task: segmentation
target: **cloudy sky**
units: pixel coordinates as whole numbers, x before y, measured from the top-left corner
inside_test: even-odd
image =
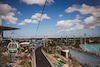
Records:
[[[96,36],[100,36],[100,0],[47,0],[47,3],[45,7],[44,11],[39,28],[37,33],[37,37],[42,37],[46,36],[51,37],[63,37],[67,36],[69,37],[73,37],[74,34],[77,37],[84,36],[84,33],[86,33],[86,36],[91,36],[95,37]],[[2,20],[2,24],[3,26],[7,26],[21,28],[20,30],[10,31],[6,31],[4,32],[4,36],[9,37],[11,32],[17,33],[12,36],[15,37],[22,37],[20,36],[27,37],[34,37],[38,24],[39,23],[41,14],[45,0],[0,0],[0,12]],[[19,35],[16,35],[17,34]]]

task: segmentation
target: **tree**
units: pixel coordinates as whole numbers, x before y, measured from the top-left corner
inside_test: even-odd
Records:
[[[25,55],[24,55],[21,63],[19,64],[23,67],[32,67],[30,61],[29,63],[29,58]]]
[[[75,60],[72,60],[73,67],[78,67],[79,63],[74,59]]]
[[[57,53],[57,50],[53,49],[51,50],[52,54]]]
[[[12,56],[11,55],[5,56],[0,52],[0,67],[5,66],[6,67],[7,65],[7,63],[11,63],[12,61]]]
[[[60,46],[56,46],[56,49],[60,54],[62,49]]]

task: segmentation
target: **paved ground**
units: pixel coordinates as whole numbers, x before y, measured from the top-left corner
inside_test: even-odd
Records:
[[[45,57],[41,51],[41,47],[40,47],[38,48],[37,48],[35,52],[36,58],[36,67],[52,67]]]

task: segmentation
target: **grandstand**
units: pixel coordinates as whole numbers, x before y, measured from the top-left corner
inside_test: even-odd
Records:
[[[93,45],[80,45],[80,49],[81,48],[86,51],[94,53],[100,54],[100,44],[97,44]]]

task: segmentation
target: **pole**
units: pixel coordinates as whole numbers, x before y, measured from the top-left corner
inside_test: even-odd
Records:
[[[75,46],[75,35],[73,35],[73,42]]]
[[[44,48],[45,46],[45,35],[44,37]]]
[[[91,40],[89,35],[89,37],[89,45]]]
[[[2,42],[3,38],[3,30],[1,28],[0,33],[0,39]],[[2,26],[2,22],[1,13],[0,16],[0,26]]]
[[[2,26],[2,22],[1,15],[0,13],[0,26]]]
[[[98,37],[99,39],[99,45],[100,43],[100,37]]]
[[[62,35],[61,37],[61,45],[62,43]]]
[[[48,46],[48,37],[46,35],[46,46]]]
[[[80,44],[83,44],[82,37],[81,35],[80,40]]]
[[[67,35],[66,37],[66,46],[67,44]]]
[[[84,33],[84,40],[85,38],[84,43],[86,46],[86,33]]]

